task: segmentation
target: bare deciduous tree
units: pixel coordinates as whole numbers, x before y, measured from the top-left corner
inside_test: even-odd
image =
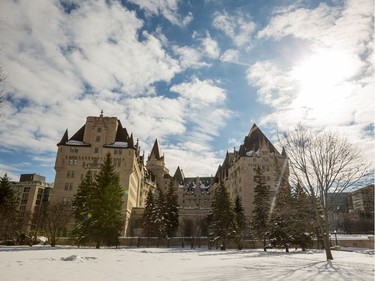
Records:
[[[365,177],[371,165],[367,164],[358,148],[350,143],[347,139],[334,133],[325,131],[318,133],[312,131],[297,125],[296,129],[285,134],[281,140],[290,162],[291,181],[302,184],[305,190],[313,199],[315,213],[323,238],[327,261],[333,259],[330,247],[329,238],[329,226],[328,215],[332,207],[334,201],[334,197],[359,183]],[[332,200],[327,200],[328,193],[334,194]]]
[[[44,229],[47,236],[49,240],[51,246],[54,247],[61,236],[62,230],[71,220],[73,217],[73,211],[71,206],[57,203],[57,204],[48,205],[45,209],[44,224]]]

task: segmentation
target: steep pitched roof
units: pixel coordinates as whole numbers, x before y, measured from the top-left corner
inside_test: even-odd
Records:
[[[280,154],[277,150],[264,134],[255,123],[250,130],[248,135],[246,136],[244,140],[244,144],[240,146],[240,156],[245,156],[246,152],[253,151],[255,152],[259,150],[262,144],[264,144],[268,146],[271,152],[273,152],[277,154]]]
[[[68,140],[68,130],[67,128],[62,138],[58,144],[57,145],[57,146],[65,144]]]
[[[85,125],[79,129],[72,137],[68,139],[68,134],[67,129],[64,134],[64,135],[61,140],[57,145],[64,145],[83,146],[90,146],[90,144],[87,144],[83,142],[84,135],[85,129]]]
[[[83,125],[69,140],[79,141],[83,142],[84,134],[86,125]]]
[[[126,129],[123,128],[121,123],[118,119],[118,125],[116,135],[115,142],[127,142],[129,137],[127,133]]]
[[[175,181],[179,182],[177,183],[183,183],[184,181],[184,177],[185,179],[183,172],[180,168],[179,166],[178,166],[175,173],[173,177],[174,177]]]
[[[161,156],[161,153],[159,143],[157,139],[156,139],[153,146],[152,150],[149,157],[149,161],[153,156],[154,159],[159,160],[163,158],[163,156]]]

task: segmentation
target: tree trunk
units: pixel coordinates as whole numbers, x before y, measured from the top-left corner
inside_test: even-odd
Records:
[[[96,244],[96,249],[99,249],[100,247],[100,243],[101,245],[100,241],[97,241]]]

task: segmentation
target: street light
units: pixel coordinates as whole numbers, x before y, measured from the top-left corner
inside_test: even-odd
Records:
[[[335,240],[336,246],[338,246],[337,236],[337,232],[338,231],[334,230]]]

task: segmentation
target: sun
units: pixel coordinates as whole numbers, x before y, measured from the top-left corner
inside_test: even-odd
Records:
[[[297,97],[294,102],[296,106],[306,107],[317,110],[322,107],[328,102],[334,102],[342,98],[345,93],[342,88],[347,79],[351,78],[356,72],[358,68],[358,60],[345,50],[329,49],[321,49],[309,57],[295,65],[291,73],[291,78],[298,84],[298,92]]]

